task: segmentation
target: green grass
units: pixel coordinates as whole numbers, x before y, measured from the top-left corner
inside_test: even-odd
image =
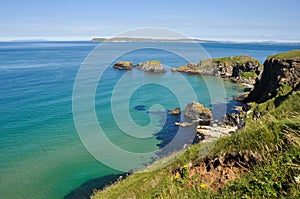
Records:
[[[146,64],[153,65],[157,65],[161,64],[161,62],[157,60],[148,60],[147,59]]]
[[[211,143],[202,143],[191,146],[182,156],[173,163],[167,167],[153,172],[135,173],[124,180],[101,191],[96,193],[92,198],[300,198],[300,185],[295,183],[294,176],[300,176],[300,90],[291,94],[276,108],[274,104],[275,98],[259,105],[261,110],[268,109],[261,118],[255,121],[248,117],[246,127],[242,130],[228,137],[221,137],[215,144]],[[200,161],[202,156],[215,157],[224,153],[245,152],[249,151],[255,152],[259,157],[260,161],[249,168],[249,172],[244,174],[237,179],[229,183],[220,191],[216,191],[203,186],[201,182],[201,176],[197,175],[190,178],[187,175],[179,178],[174,177],[174,170],[183,170],[188,163],[195,163]],[[255,105],[253,109],[258,108]]]
[[[255,72],[242,72],[241,75],[243,78],[250,79],[248,78],[254,79],[258,76],[257,75]]]
[[[292,51],[280,53],[274,55],[268,56],[268,59],[273,59],[271,58],[280,59],[295,59],[299,60],[300,58],[300,50],[292,50]]]
[[[247,62],[256,64],[261,66],[261,63],[257,60],[249,56],[243,55],[239,55],[241,56],[234,56],[218,58],[214,58],[210,59],[202,60],[198,63],[198,66],[199,68],[216,66],[219,65],[227,66],[227,67],[231,65],[232,66],[236,65],[236,64],[240,65],[248,63]]]
[[[238,65],[245,64],[247,62],[252,62],[258,64],[259,64],[261,63],[257,60],[249,56],[243,55],[239,55],[241,56],[235,56],[219,58],[215,58],[213,59],[215,62],[226,63],[227,66],[231,64],[233,65],[234,64],[240,64]]]

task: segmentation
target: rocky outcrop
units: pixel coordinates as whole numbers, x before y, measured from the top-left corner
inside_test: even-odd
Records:
[[[255,85],[253,89],[248,96],[244,101],[246,103],[251,102],[255,102],[259,103],[264,102],[274,97],[283,96],[287,94],[293,90],[297,90],[300,86],[299,81],[300,83],[300,49],[292,51],[271,56],[264,62],[264,69],[261,75]]]
[[[133,67],[132,62],[126,61],[120,61],[112,66],[115,68],[121,70],[131,70]]]
[[[179,108],[175,108],[175,109],[170,111],[169,113],[172,115],[180,115],[181,113],[181,109]]]
[[[201,74],[205,72],[203,71],[202,71],[198,68],[197,64],[192,63],[188,63],[186,66],[181,66],[177,68],[172,68],[171,70],[174,72],[181,72],[193,74]]]
[[[143,70],[148,72],[161,73],[166,72],[166,70],[162,64],[158,61],[152,60],[148,61],[144,62],[146,63],[138,63],[137,65],[133,65],[132,62],[126,61],[120,61],[113,65],[113,69],[114,68],[121,70],[130,70],[133,68],[135,68]]]
[[[190,63],[185,66],[183,66],[176,68],[172,68],[172,71],[188,73],[195,74],[206,74],[220,76],[226,78],[230,78],[234,81],[240,83],[254,84],[257,76],[260,74],[261,65],[259,61],[251,57],[242,55],[240,56],[233,56],[229,57],[217,58],[202,60],[197,64]]]
[[[197,102],[192,102],[187,105],[184,112],[184,116],[193,120],[195,120],[199,121],[199,124],[202,125],[209,125],[212,119],[212,114],[210,110],[211,109],[206,108],[201,104]]]
[[[234,127],[238,127],[236,128],[241,129],[245,126],[245,122],[244,118],[241,118],[240,114],[232,113],[228,114],[227,114],[224,116],[222,121],[224,125]]]
[[[139,67],[143,70],[149,72],[162,73],[166,72],[166,70],[160,62],[158,61],[150,60],[152,61],[146,61],[146,63],[141,63]]]

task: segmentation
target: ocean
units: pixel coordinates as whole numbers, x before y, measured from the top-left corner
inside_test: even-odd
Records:
[[[86,128],[86,134],[77,132],[78,128],[74,115],[74,85],[78,78],[78,74],[83,63],[89,64],[88,58],[99,43],[76,41],[72,42],[0,42],[0,152],[0,198],[78,198],[91,193],[92,188],[97,188],[120,175],[119,163],[115,163],[115,167],[111,168],[116,158],[109,149],[103,152],[110,163],[98,161],[85,146],[84,137],[94,136],[97,129],[91,121],[89,111],[80,109],[80,120]],[[176,134],[178,127],[174,126],[174,122],[182,120],[180,116],[165,115],[166,111],[180,106],[183,110],[185,105],[181,103],[181,98],[185,102],[191,99],[195,99],[213,110],[218,120],[224,114],[218,107],[229,107],[237,103],[232,101],[232,97],[242,92],[245,87],[217,77],[192,75],[172,73],[169,68],[185,65],[188,61],[176,54],[162,50],[166,46],[175,49],[183,49],[195,63],[200,59],[195,46],[188,43],[156,43],[161,49],[145,48],[146,43],[112,43],[103,53],[108,55],[127,46],[137,50],[121,54],[115,61],[107,65],[103,62],[104,58],[99,56],[97,62],[97,68],[105,67],[103,74],[99,80],[90,81],[99,85],[95,87],[94,105],[97,121],[110,141],[125,151],[136,153],[145,153],[157,150],[164,147],[170,143]],[[257,44],[203,43],[201,45],[210,57],[217,57],[243,55],[249,55],[263,62],[268,55],[299,48],[299,46],[283,45]],[[113,69],[112,64],[119,60],[127,60],[135,63],[144,62],[148,60],[159,60],[169,69],[165,74],[154,74],[135,69],[127,72]],[[126,124],[132,120],[136,126],[147,128],[147,125],[152,124],[150,134],[143,134],[140,128]],[[194,98],[189,97],[188,89],[179,82],[183,78],[190,85],[195,94]],[[226,93],[219,98],[212,100],[214,93]],[[140,162],[146,163],[152,160],[150,156]],[[131,162],[119,157],[122,162]],[[78,97],[85,99],[84,93]],[[173,89],[169,89],[170,81]],[[222,83],[222,88],[216,85]],[[127,121],[129,115],[131,119]]]

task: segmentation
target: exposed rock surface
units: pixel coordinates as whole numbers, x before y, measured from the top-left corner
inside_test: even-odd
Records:
[[[249,92],[246,92],[242,93],[238,95],[233,97],[233,100],[241,102],[249,95]]]
[[[253,89],[248,96],[243,102],[255,102],[259,103],[267,101],[267,100],[277,96],[281,96],[285,95],[291,91],[299,89],[300,85],[300,50],[295,50],[288,52],[284,53],[280,53],[276,55],[270,56],[268,58],[264,63],[264,69],[260,77],[256,83]]]
[[[162,64],[161,65],[160,61],[153,60],[149,60],[144,63],[138,63],[137,65],[133,65],[132,62],[126,61],[120,61],[113,65],[114,68],[121,70],[130,70],[133,68],[137,68],[148,72],[161,73],[167,72],[166,71],[166,70]]]
[[[211,138],[218,138],[220,137],[229,135],[233,133],[237,130],[237,126],[204,126],[198,125],[196,129],[197,133],[197,136],[203,136],[206,138],[204,139]]]
[[[212,117],[212,113],[211,113],[210,109],[206,108],[201,104],[197,102],[192,102],[187,105],[184,112],[184,116],[193,120],[198,120],[200,125],[209,125],[211,121]]]
[[[131,70],[133,67],[132,62],[126,61],[120,61],[112,66],[114,67],[114,68],[122,70]]]
[[[161,73],[166,72],[166,70],[163,66],[159,61],[146,61],[146,63],[139,64],[142,66],[140,66],[142,70],[149,72]]]
[[[181,109],[179,108],[175,108],[175,109],[170,111],[170,114],[173,115],[180,115],[181,113]]]
[[[259,61],[251,57],[242,55],[240,56],[233,56],[229,57],[217,58],[202,60],[197,64],[190,63],[185,66],[183,66],[176,68],[172,68],[172,71],[182,72],[194,74],[206,74],[220,76],[226,78],[230,78],[234,81],[240,83],[254,84],[257,76],[260,72],[261,65]]]

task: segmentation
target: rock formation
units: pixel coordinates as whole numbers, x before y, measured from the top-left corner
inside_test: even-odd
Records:
[[[120,61],[113,65],[114,68],[121,70],[130,70],[133,68],[137,68],[148,72],[161,73],[166,72],[166,70],[162,64],[161,65],[160,61],[153,60],[149,60],[144,63],[138,63],[137,65],[133,65],[132,62],[126,61]]]
[[[264,69],[261,75],[255,85],[253,89],[248,96],[244,101],[245,103],[250,102],[255,102],[260,103],[268,100],[274,97],[283,96],[287,94],[293,90],[298,90],[300,86],[299,81],[300,83],[300,50],[289,51],[291,52],[280,53],[276,55],[270,56],[267,59],[264,63]]]
[[[226,78],[230,78],[236,82],[241,83],[254,84],[257,76],[260,72],[261,65],[259,61],[251,57],[242,55],[240,56],[236,56],[217,58],[202,60],[197,64],[190,63],[185,66],[183,66],[176,68],[172,68],[172,71],[182,72],[196,74],[206,74],[220,76]]]
[[[166,70],[163,66],[159,61],[149,60],[151,61],[147,61],[144,63],[139,65],[142,65],[140,66],[142,70],[149,72],[161,73],[166,72]]]
[[[170,111],[170,114],[173,115],[180,115],[181,111],[181,109],[179,108],[175,108],[175,109]]]
[[[206,108],[201,104],[197,102],[192,102],[187,105],[184,112],[184,116],[193,120],[198,120],[200,125],[209,125],[211,121],[212,117],[212,113],[211,113],[210,109]]]
[[[122,70],[131,70],[133,67],[132,62],[126,61],[120,61],[112,66],[114,67],[114,68]]]

